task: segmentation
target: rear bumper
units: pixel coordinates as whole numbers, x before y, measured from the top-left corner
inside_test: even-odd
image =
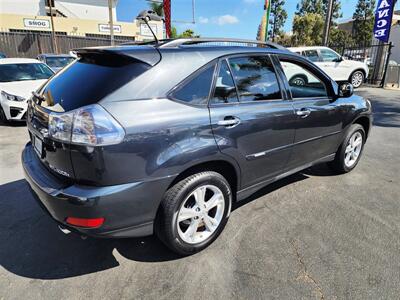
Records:
[[[100,187],[79,185],[75,184],[69,185],[50,173],[39,160],[30,143],[28,143],[22,153],[22,163],[26,178],[35,198],[50,216],[63,226],[81,234],[96,237],[135,237],[151,235],[153,231],[153,225],[156,213],[160,202],[173,177],[166,177],[117,185]],[[88,218],[105,218],[105,222],[101,227],[88,229],[69,225],[65,221],[67,217]]]

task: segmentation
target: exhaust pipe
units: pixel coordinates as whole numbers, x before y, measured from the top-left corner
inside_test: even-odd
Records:
[[[66,228],[61,226],[62,225],[58,225],[58,227],[60,230],[62,232],[67,235],[68,234],[69,234],[72,232]]]

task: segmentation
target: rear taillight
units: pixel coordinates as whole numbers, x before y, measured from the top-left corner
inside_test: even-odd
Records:
[[[90,146],[102,146],[116,144],[120,143],[123,140],[125,133],[120,124],[106,111],[98,104],[86,106],[66,113],[51,112],[49,116],[49,136],[56,140],[69,143]]]

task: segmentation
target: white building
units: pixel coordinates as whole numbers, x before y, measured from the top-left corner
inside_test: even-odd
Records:
[[[30,15],[41,16],[50,16],[50,4],[52,7],[54,17],[55,16],[87,20],[108,20],[109,16],[108,5],[108,0],[56,0],[58,1],[50,0],[0,0],[0,14]],[[114,19],[116,21],[116,10],[117,0],[112,0],[112,8]]]

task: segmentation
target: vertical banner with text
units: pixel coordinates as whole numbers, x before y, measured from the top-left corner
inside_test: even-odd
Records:
[[[394,6],[394,0],[378,0],[377,8],[375,14],[374,33],[374,37],[383,42],[387,43],[389,40],[393,12]]]

